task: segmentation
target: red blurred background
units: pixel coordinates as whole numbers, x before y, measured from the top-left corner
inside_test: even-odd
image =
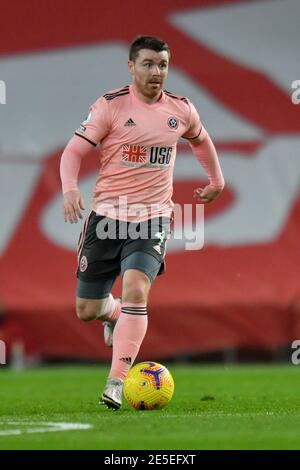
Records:
[[[6,104],[0,104],[0,168],[1,214],[0,247],[0,297],[3,304],[3,317],[0,324],[0,338],[10,345],[17,341],[23,344],[27,355],[47,359],[110,359],[111,351],[104,348],[100,323],[82,323],[76,317],[74,306],[76,257],[75,250],[81,226],[68,226],[63,222],[59,166],[59,159],[64,146],[86,114],[89,105],[106,91],[128,84],[130,79],[127,69],[128,45],[139,34],[157,35],[168,42],[172,56],[167,88],[176,94],[188,96],[195,105],[217,148],[227,185],[221,197],[205,210],[205,247],[201,250],[185,251],[183,241],[168,241],[167,273],[156,280],[150,295],[148,332],[140,353],[141,358],[167,358],[198,357],[213,352],[246,350],[276,352],[300,337],[299,236],[300,225],[299,160],[300,128],[299,107],[291,102],[292,82],[297,79],[297,20],[300,14],[300,4],[295,0],[277,1],[165,0],[156,4],[137,0],[104,2],[95,0],[83,2],[65,0],[47,2],[0,2],[1,11],[6,19],[0,28],[0,79],[6,83]],[[193,189],[205,181],[205,174],[183,141],[179,145],[174,181],[174,203],[193,203]],[[96,178],[99,154],[96,149],[85,159],[80,176],[80,187],[88,202]],[[113,290],[120,294],[120,280]]]

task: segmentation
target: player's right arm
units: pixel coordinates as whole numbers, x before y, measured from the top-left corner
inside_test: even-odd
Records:
[[[78,176],[82,160],[91,150],[91,144],[77,135],[74,135],[68,143],[62,155],[60,165],[60,174],[62,183],[63,199],[64,218],[66,222],[77,223],[78,218],[82,219],[82,210],[84,210],[84,204],[83,199],[78,188]]]
[[[107,103],[105,99],[102,97],[91,106],[88,116],[82,123],[68,143],[61,157],[60,170],[64,202],[64,218],[66,222],[77,223],[78,218],[82,219],[82,210],[84,210],[84,204],[83,199],[78,188],[78,177],[81,164],[83,157],[87,155],[107,134],[109,130],[109,125]]]

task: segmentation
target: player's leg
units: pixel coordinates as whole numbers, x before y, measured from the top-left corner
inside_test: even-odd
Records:
[[[103,403],[112,408],[117,409],[121,406],[122,400],[122,387],[126,376],[131,366],[134,362],[146,333],[148,324],[147,307],[148,297],[151,285],[159,271],[161,266],[161,262],[148,253],[140,252],[134,252],[123,260],[121,264],[121,268],[123,276],[122,291],[122,305],[121,314],[114,330],[114,340],[112,364],[107,384],[101,398]]]
[[[103,279],[91,282],[86,282],[79,279],[77,285],[76,308],[76,312],[79,319],[83,321],[99,320],[103,323],[104,329],[104,341],[107,346],[112,346],[112,337],[115,325],[120,315],[121,309],[120,299],[115,299],[110,292],[115,281],[116,277],[104,280]]]
[[[84,321],[98,320],[102,321],[104,325],[105,343],[111,346],[112,340],[112,332],[115,324],[120,314],[120,302],[111,295],[111,289],[120,271],[119,262],[120,243],[116,240],[104,239],[98,236],[99,225],[105,218],[92,212],[86,221],[79,241],[78,254],[78,263],[77,276],[78,280],[76,302],[76,310],[78,318]]]

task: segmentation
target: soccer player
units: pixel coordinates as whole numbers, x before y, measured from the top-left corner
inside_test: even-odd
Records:
[[[118,409],[122,402],[122,386],[127,374],[137,355],[147,330],[147,300],[151,286],[157,275],[164,272],[165,247],[172,213],[172,184],[177,142],[180,137],[187,139],[193,152],[206,171],[209,181],[206,187],[195,189],[194,196],[199,203],[209,203],[219,195],[225,185],[215,148],[193,105],[187,98],[174,95],[163,88],[168,72],[170,53],[168,45],[157,37],[139,36],[130,46],[128,67],[132,78],[131,85],[107,92],[92,105],[87,118],[82,123],[68,143],[61,158],[61,176],[63,192],[65,221],[75,224],[82,215],[84,204],[77,185],[78,174],[83,157],[94,147],[101,145],[100,173],[96,183],[91,212],[87,218],[79,242],[78,257],[76,311],[82,321],[99,320],[103,322],[105,343],[111,346],[113,332],[113,347],[112,362],[106,386],[100,400],[110,408]],[[119,273],[122,274],[122,299],[115,299],[110,292]]]

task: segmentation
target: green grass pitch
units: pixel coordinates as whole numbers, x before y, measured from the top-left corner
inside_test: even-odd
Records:
[[[135,411],[125,401],[121,410],[114,412],[98,404],[98,397],[104,384],[108,368],[102,366],[50,367],[15,373],[2,365],[0,369],[0,449],[99,449],[156,450],[248,449],[300,449],[300,369],[296,366],[188,366],[167,364],[175,380],[175,394],[169,405],[162,410],[148,411]],[[58,430],[48,423],[78,423],[91,425],[88,429]]]

